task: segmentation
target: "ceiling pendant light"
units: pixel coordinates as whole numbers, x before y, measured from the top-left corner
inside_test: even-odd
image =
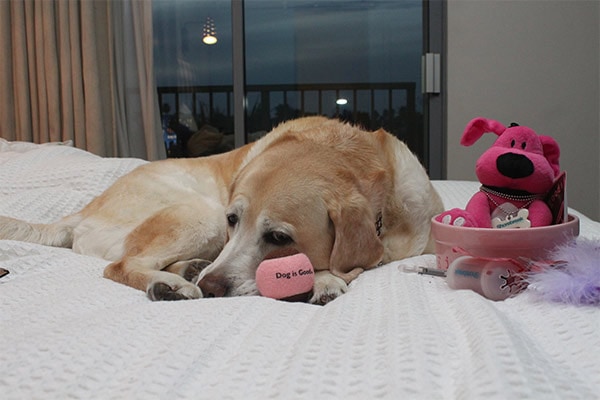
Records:
[[[217,39],[215,25],[213,20],[209,17],[208,16],[205,23],[203,26],[203,37],[202,39],[203,43],[204,43],[208,45],[212,45],[217,43]]]

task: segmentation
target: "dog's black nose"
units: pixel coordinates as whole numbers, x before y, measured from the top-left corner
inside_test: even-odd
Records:
[[[534,173],[534,166],[531,160],[527,157],[525,155],[512,153],[506,153],[499,156],[496,161],[497,170],[503,175],[512,179],[528,177]]]
[[[228,287],[227,283],[225,279],[217,275],[207,274],[198,283],[204,298],[213,297],[224,297],[227,291]]]

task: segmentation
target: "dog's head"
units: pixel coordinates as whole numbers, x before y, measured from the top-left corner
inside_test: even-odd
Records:
[[[198,283],[205,296],[230,296],[256,294],[255,273],[259,263],[271,255],[299,252],[306,254],[316,270],[328,270],[342,278],[347,278],[355,268],[374,266],[382,259],[383,247],[376,233],[376,214],[369,200],[363,194],[366,185],[372,186],[383,178],[384,171],[373,172],[364,182],[357,178],[352,169],[336,156],[309,142],[300,145],[293,139],[284,140],[270,148],[247,164],[238,175],[231,189],[230,200],[225,217],[229,226],[229,240],[216,260],[200,274]]]
[[[494,144],[480,156],[476,163],[476,175],[482,184],[495,187],[519,190],[534,193],[543,193],[547,192],[560,172],[559,163],[559,147],[556,141],[550,137],[536,134],[531,128],[514,124],[507,128],[497,121],[481,118],[474,118],[466,127],[461,140],[461,145],[468,146],[473,144],[486,132],[495,133],[498,137]]]

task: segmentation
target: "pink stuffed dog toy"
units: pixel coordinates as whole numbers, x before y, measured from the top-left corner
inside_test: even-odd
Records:
[[[482,154],[476,163],[476,174],[482,185],[480,191],[472,196],[465,209],[453,209],[440,214],[436,219],[441,222],[458,226],[489,228],[523,228],[550,225],[553,219],[551,211],[544,199],[560,173],[559,160],[560,149],[556,141],[550,137],[538,135],[530,128],[513,124],[507,128],[497,121],[483,118],[475,118],[466,126],[460,143],[465,146],[473,145],[485,132],[495,133],[498,137],[492,146]]]

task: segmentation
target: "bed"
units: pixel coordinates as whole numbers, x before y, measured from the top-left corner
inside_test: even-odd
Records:
[[[425,255],[391,263],[365,273],[352,283],[348,293],[325,306],[279,301],[261,297],[216,298],[177,302],[150,302],[144,293],[102,278],[106,260],[80,255],[65,249],[5,240],[0,241],[0,267],[11,272],[0,280],[0,398],[5,399],[357,399],[591,399],[600,397],[600,307],[571,305],[543,300],[531,289],[504,301],[493,302],[469,290],[449,290],[443,278],[408,272],[407,266],[435,266],[435,256]],[[38,145],[0,140],[0,214],[45,223],[78,210],[122,175],[145,162],[137,159],[101,158],[66,144]],[[462,207],[478,187],[477,182],[435,181],[446,207]],[[571,209],[581,219],[581,236],[600,239],[600,224]]]

